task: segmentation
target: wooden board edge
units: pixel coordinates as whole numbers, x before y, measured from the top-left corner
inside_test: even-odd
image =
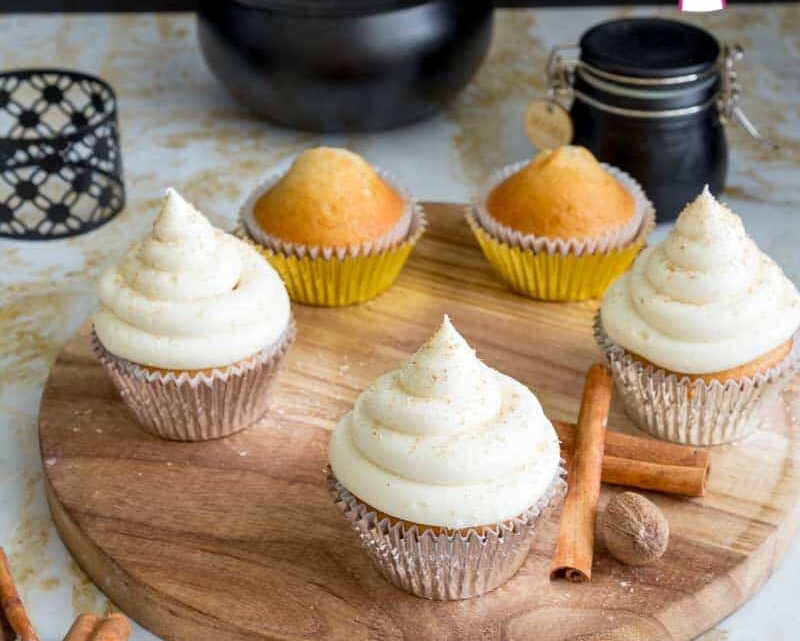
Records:
[[[724,576],[720,576],[694,595],[688,596],[665,610],[657,613],[656,617],[668,631],[675,626],[669,625],[672,620],[684,621],[684,612],[708,612],[708,617],[701,631],[684,636],[679,633],[675,636],[671,634],[669,641],[693,641],[736,612],[755,596],[774,573],[782,561],[800,527],[800,494],[798,494],[791,509],[786,512],[784,517],[761,544]],[[737,599],[732,602],[721,602],[719,594],[715,594],[721,582],[730,582],[730,590],[738,593]],[[720,601],[720,607],[709,608],[708,604]],[[698,602],[704,607],[698,608]],[[779,397],[775,402],[781,402]]]
[[[263,641],[270,638],[239,631],[235,635],[230,631],[220,629],[215,621],[164,594],[147,587],[140,586],[122,568],[97,546],[75,521],[67,514],[49,478],[45,474],[43,480],[46,500],[59,536],[72,557],[81,569],[108,598],[122,611],[147,630],[167,641],[185,641],[192,638],[201,641],[238,641],[249,636],[256,640]]]
[[[126,572],[93,542],[87,533],[67,514],[48,476],[44,474],[43,479],[47,503],[59,536],[76,562],[95,584],[112,602],[146,629],[168,641],[184,641],[189,638],[201,640],[238,641],[246,635],[262,641],[271,638],[240,631],[235,634],[217,628],[216,622],[166,595],[132,581]],[[685,636],[672,625],[670,621],[683,619],[683,609],[691,610],[697,616],[699,602],[703,606],[698,610],[707,612],[705,626],[700,633],[707,631],[735,612],[752,598],[769,579],[780,564],[800,525],[800,498],[782,522],[759,547],[724,577],[719,577],[702,590],[653,615],[663,628],[666,635],[663,641],[692,641],[696,635]],[[715,594],[720,581],[731,582],[731,588],[739,591],[739,598],[729,606]],[[718,602],[719,606],[708,608],[709,603]],[[214,629],[214,636],[208,636],[209,629]],[[613,628],[603,634],[613,633]]]

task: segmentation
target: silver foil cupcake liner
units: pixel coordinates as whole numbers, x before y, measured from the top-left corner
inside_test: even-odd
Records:
[[[612,342],[603,328],[599,311],[594,321],[594,336],[604,353],[627,413],[641,429],[660,439],[697,446],[708,446],[728,443],[741,439],[754,431],[759,425],[763,410],[776,398],[797,370],[800,363],[800,336],[795,335],[791,353],[777,366],[755,376],[722,382],[715,380],[708,383],[701,379],[693,380],[638,361],[626,350]]]
[[[209,371],[175,373],[153,370],[116,356],[107,350],[92,330],[92,348],[124,401],[134,414],[143,430],[165,439],[183,441],[201,441],[224,437],[250,426],[268,411],[270,399],[268,389],[294,339],[295,333],[295,322],[291,320],[286,330],[274,344],[251,357],[228,367],[216,368]]]
[[[375,567],[384,578],[397,587],[418,597],[439,600],[458,600],[477,596],[495,589],[510,579],[525,562],[535,530],[549,510],[560,504],[566,492],[565,471],[562,466],[542,498],[521,515],[490,527],[435,532],[386,517],[379,519],[378,514],[349,492],[336,478],[331,469],[326,469],[329,492],[351,526]]]

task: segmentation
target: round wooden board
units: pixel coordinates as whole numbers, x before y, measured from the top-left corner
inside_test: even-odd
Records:
[[[461,602],[429,602],[404,594],[385,582],[373,569],[326,491],[323,473],[330,430],[363,388],[380,374],[399,365],[433,331],[446,311],[485,362],[531,386],[552,418],[575,420],[585,370],[601,357],[589,330],[596,304],[541,304],[509,293],[493,276],[455,205],[429,205],[431,226],[394,288],[376,300],[351,308],[325,309],[295,306],[299,337],[276,384],[272,414],[244,433],[216,442],[186,444],[161,441],[139,430],[91,353],[86,326],[66,346],[54,366],[43,396],[40,415],[41,452],[51,512],[66,544],[86,572],[124,611],[166,640],[233,641],[317,639],[502,640],[681,640],[693,638],[742,604],[761,585],[779,561],[796,527],[800,486],[797,434],[789,417],[791,389],[773,409],[761,430],[743,443],[714,450],[708,496],[693,501],[651,494],[670,520],[672,536],[668,552],[656,565],[634,569],[617,564],[598,544],[592,583],[549,582],[548,571],[558,523],[554,517],[535,540],[529,559],[517,576],[492,594]],[[615,430],[635,431],[616,403],[609,423]],[[620,488],[603,487],[603,503]]]

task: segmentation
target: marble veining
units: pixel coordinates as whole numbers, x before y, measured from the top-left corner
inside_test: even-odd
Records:
[[[285,167],[298,151],[318,143],[347,146],[395,174],[422,199],[457,201],[465,200],[492,169],[532,155],[520,121],[528,100],[545,92],[544,61],[551,45],[575,42],[584,29],[602,20],[621,15],[679,15],[672,7],[498,10],[495,38],[490,55],[473,82],[445,112],[432,119],[403,129],[368,135],[321,136],[281,130],[250,118],[219,86],[206,67],[197,46],[194,19],[188,14],[0,16],[0,56],[4,68],[56,65],[94,72],[110,82],[118,93],[128,206],[113,222],[92,233],[67,240],[34,243],[0,240],[0,477],[0,543],[8,549],[31,614],[45,640],[60,639],[77,611],[112,608],[66,553],[49,518],[43,495],[36,429],[39,396],[50,365],[61,345],[97,304],[93,285],[101,271],[149,228],[165,186],[173,185],[208,214],[214,224],[227,228],[234,226],[239,205],[262,173]],[[735,126],[729,130],[732,153],[728,187],[723,198],[740,215],[762,249],[774,257],[796,283],[800,281],[799,163],[800,151],[800,4],[734,5],[722,13],[682,16],[712,30],[722,41],[743,43],[749,54],[740,66],[744,109],[765,134],[781,143],[779,152],[764,151]],[[793,569],[800,563],[800,544],[795,543],[773,578],[751,602],[702,638],[729,641],[791,640],[800,622],[794,600],[800,581]],[[151,637],[137,628],[135,641]]]

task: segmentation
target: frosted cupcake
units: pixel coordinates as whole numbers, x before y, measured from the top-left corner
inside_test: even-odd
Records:
[[[107,271],[100,280],[100,306],[94,318],[94,349],[121,395],[146,430],[164,438],[180,440],[202,440],[225,436],[253,424],[268,409],[268,388],[293,339],[294,329],[288,295],[277,273],[249,245],[215,228],[176,192],[169,188],[150,236],[131,248],[120,264]]]
[[[484,365],[446,317],[439,330],[399,369],[385,374],[359,396],[354,409],[340,420],[331,440],[329,483],[335,498],[379,572],[393,584],[417,596],[436,599],[462,599],[490,591],[510,578],[523,563],[530,545],[530,537],[544,508],[563,493],[558,438],[535,396],[526,386]]]
[[[647,233],[654,223],[653,209],[639,185],[621,170],[599,163],[586,148],[575,146],[565,146],[554,150],[541,151],[532,161],[509,166],[496,173],[476,198],[468,220],[488,260],[500,277],[515,291],[534,298],[560,301],[585,299],[601,295],[612,281],[625,271],[643,245]]]
[[[777,264],[761,252],[746,233],[739,217],[715,200],[707,189],[683,210],[665,242],[642,251],[631,270],[613,284],[604,301],[596,323],[596,336],[610,363],[628,412],[643,429],[658,437],[683,443],[707,445],[729,442],[744,436],[757,427],[762,408],[777,394],[797,367],[796,333],[800,324],[800,295]]]
[[[247,235],[282,276],[293,300],[309,304],[334,306],[351,304],[370,299],[383,291],[393,283],[424,230],[425,223],[422,210],[406,191],[389,176],[374,169],[361,157],[344,149],[320,147],[304,151],[286,173],[269,178],[254,191],[243,207],[241,215]]]

